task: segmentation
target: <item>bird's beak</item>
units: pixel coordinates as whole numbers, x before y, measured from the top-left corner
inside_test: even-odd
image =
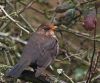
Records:
[[[54,31],[56,31],[57,27],[58,26],[53,26],[51,29]]]

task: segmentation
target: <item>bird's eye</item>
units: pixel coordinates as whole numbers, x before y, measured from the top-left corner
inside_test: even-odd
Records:
[[[50,30],[50,28],[46,26],[44,26],[44,30],[46,31]]]

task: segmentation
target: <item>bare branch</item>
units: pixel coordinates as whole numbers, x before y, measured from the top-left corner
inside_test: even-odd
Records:
[[[18,21],[14,20],[4,9],[1,5],[0,7],[1,9],[8,18],[13,22],[20,28],[29,34],[30,32],[20,25]]]

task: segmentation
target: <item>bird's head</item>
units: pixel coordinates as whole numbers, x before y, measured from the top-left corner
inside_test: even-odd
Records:
[[[38,33],[49,35],[50,35],[54,34],[54,30],[55,32],[57,28],[58,27],[53,24],[49,24],[45,23],[43,24],[42,24],[38,27],[37,32]]]
[[[55,31],[57,27],[58,26],[56,26],[53,24],[49,24],[43,23],[45,24],[41,24],[38,28],[37,31],[42,30],[47,31],[51,31],[49,30]]]

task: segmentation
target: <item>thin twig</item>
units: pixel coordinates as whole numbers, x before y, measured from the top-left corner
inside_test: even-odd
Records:
[[[46,14],[42,11],[32,7],[32,6],[27,7],[29,8],[41,14],[41,15],[45,15]],[[20,1],[19,3],[25,6],[26,6],[26,4]]]
[[[63,72],[63,75],[70,80],[71,83],[74,83],[74,80],[73,82],[72,78],[70,78],[67,74]]]
[[[11,13],[11,16],[13,13],[16,17],[17,13],[22,19],[29,27],[33,32],[35,31],[31,25],[29,23],[23,16],[20,12],[19,10],[16,14],[16,12]],[[13,7],[13,5],[8,1],[7,3],[9,4],[12,9]],[[29,5],[29,7],[30,7],[30,6]]]
[[[3,23],[4,24],[0,27],[0,31],[4,30],[11,22],[11,20],[7,20],[7,21]]]
[[[99,61],[100,57],[100,53],[98,51],[97,56],[95,62],[94,68],[93,70],[95,73],[97,66],[97,65]]]
[[[92,79],[96,68],[97,64],[98,61],[96,61],[96,63],[94,63],[95,53],[96,53],[96,40],[95,40],[96,39],[96,28],[98,27],[96,26],[97,24],[95,24],[94,35],[93,36],[94,36],[94,41],[93,41],[93,53],[91,58],[91,63],[88,71],[88,76],[86,81],[86,83],[91,83],[91,79]],[[96,11],[95,12],[96,12],[96,19],[97,19],[97,9],[95,4],[95,9]],[[97,60],[98,60],[98,59]]]
[[[87,39],[90,40],[94,41],[94,39],[93,37],[86,33],[81,32],[76,30],[71,29],[67,29],[67,27],[63,25],[60,27],[62,27],[61,31],[66,32],[72,33],[73,34],[79,37],[82,37]],[[97,41],[95,42],[100,42],[100,40],[99,39],[95,39]],[[63,28],[64,28],[64,29],[63,30]]]
[[[4,7],[3,9],[1,5],[0,7],[1,9],[8,18],[13,22],[20,28],[29,34],[30,32],[20,25],[18,21],[14,20],[4,9]]]
[[[11,65],[15,65],[15,62],[13,57],[11,53],[9,52],[8,51],[9,60],[11,61]]]
[[[86,83],[91,83],[91,81],[93,74],[93,70],[92,72],[93,67],[94,63],[93,65],[94,61],[94,58],[96,50],[96,43],[95,38],[96,34],[96,30],[95,28],[94,35],[94,40],[93,49],[93,53],[91,58],[90,67],[89,65],[88,75]]]
[[[21,11],[17,14],[20,14],[32,5],[32,4],[36,1],[32,0],[26,5],[25,6],[22,10],[19,10]]]
[[[90,65],[90,63],[80,57],[76,56],[77,54],[68,53],[72,56],[70,57],[73,57],[79,60],[83,63],[88,66]],[[96,68],[97,71],[100,72],[100,68]]]
[[[6,65],[10,65],[9,59],[8,58],[7,53],[8,52],[4,51],[4,56],[5,54],[4,58],[5,58]]]
[[[26,23],[33,32],[35,32],[35,31],[31,25],[24,17],[21,13],[19,16],[20,16],[22,20]]]
[[[10,33],[6,33],[0,32],[0,36],[6,37],[11,39],[12,40],[19,42],[23,44],[27,44],[27,42],[23,40],[18,37],[17,38],[12,36],[10,36]]]
[[[0,69],[3,68],[8,67],[6,68],[11,68],[12,66],[7,65],[3,64],[0,64]]]
[[[10,36],[9,37],[9,38],[15,41],[19,42],[23,44],[27,44],[27,42],[22,40],[22,39]]]

